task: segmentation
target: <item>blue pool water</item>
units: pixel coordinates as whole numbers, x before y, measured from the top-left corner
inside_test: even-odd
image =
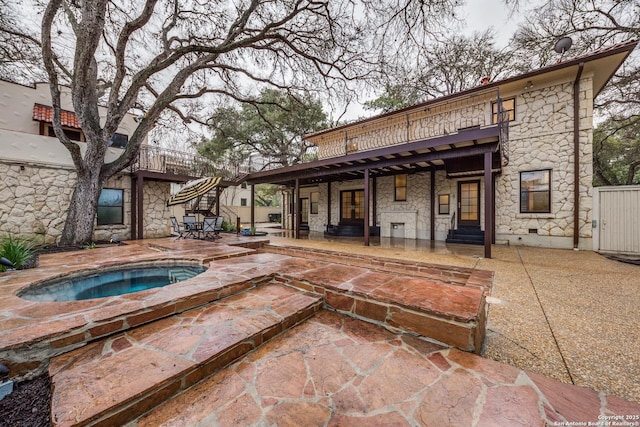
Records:
[[[205,271],[204,267],[197,265],[188,265],[182,265],[133,267],[116,270],[89,273],[85,275],[57,279],[53,281],[28,288],[18,295],[22,298],[33,301],[67,301],[82,300],[126,294],[164,286],[191,278]]]

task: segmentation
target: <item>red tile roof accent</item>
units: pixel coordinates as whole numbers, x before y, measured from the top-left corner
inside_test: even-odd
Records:
[[[52,123],[53,113],[53,107],[35,103],[33,110],[33,120],[50,123]],[[74,112],[65,110],[61,110],[61,121],[62,125],[71,128],[80,129],[80,125],[77,117]]]

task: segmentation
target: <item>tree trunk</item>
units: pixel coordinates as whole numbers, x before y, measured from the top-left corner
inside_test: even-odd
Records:
[[[625,184],[628,185],[632,185],[634,181],[634,178],[636,170],[640,167],[640,160],[637,160],[630,163],[629,166],[627,177]]]
[[[94,173],[86,171],[78,172],[78,177],[70,203],[65,224],[60,243],[61,246],[78,246],[90,244],[93,240],[94,222],[96,218],[98,201],[103,184],[100,180],[98,171]]]

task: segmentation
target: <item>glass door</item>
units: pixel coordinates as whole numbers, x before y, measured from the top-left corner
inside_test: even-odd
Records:
[[[341,192],[341,206],[340,210],[341,214],[340,223],[353,223],[355,222],[360,223],[364,221],[364,190],[349,190]]]
[[[309,219],[309,199],[307,198],[302,198],[300,199],[301,205],[301,225],[308,225]]]
[[[458,224],[462,226],[480,226],[480,181],[466,181],[458,183]]]

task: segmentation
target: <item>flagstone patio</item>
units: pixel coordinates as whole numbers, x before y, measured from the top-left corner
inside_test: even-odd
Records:
[[[605,417],[640,415],[640,405],[582,388],[564,384],[468,353],[442,347],[407,334],[394,334],[378,326],[324,310],[304,323],[282,334],[236,363],[213,375],[186,392],[158,407],[132,424],[141,427],[166,425],[181,426],[247,426],[251,425],[308,426],[521,426],[526,427],[596,423]]]
[[[552,425],[563,422],[595,422],[603,417],[640,415],[640,404],[571,385],[479,357],[485,336],[486,298],[491,293],[492,271],[315,249],[302,249],[284,245],[266,245],[267,239],[225,237],[224,244],[191,240],[151,239],[108,248],[42,256],[39,268],[0,275],[0,361],[10,366],[13,375],[26,375],[48,368],[53,384],[52,419],[55,425],[265,425]],[[80,270],[91,270],[137,262],[162,263],[184,260],[210,265],[205,273],[183,282],[138,293],[87,301],[38,303],[23,300],[14,294],[22,287],[41,280]]]

